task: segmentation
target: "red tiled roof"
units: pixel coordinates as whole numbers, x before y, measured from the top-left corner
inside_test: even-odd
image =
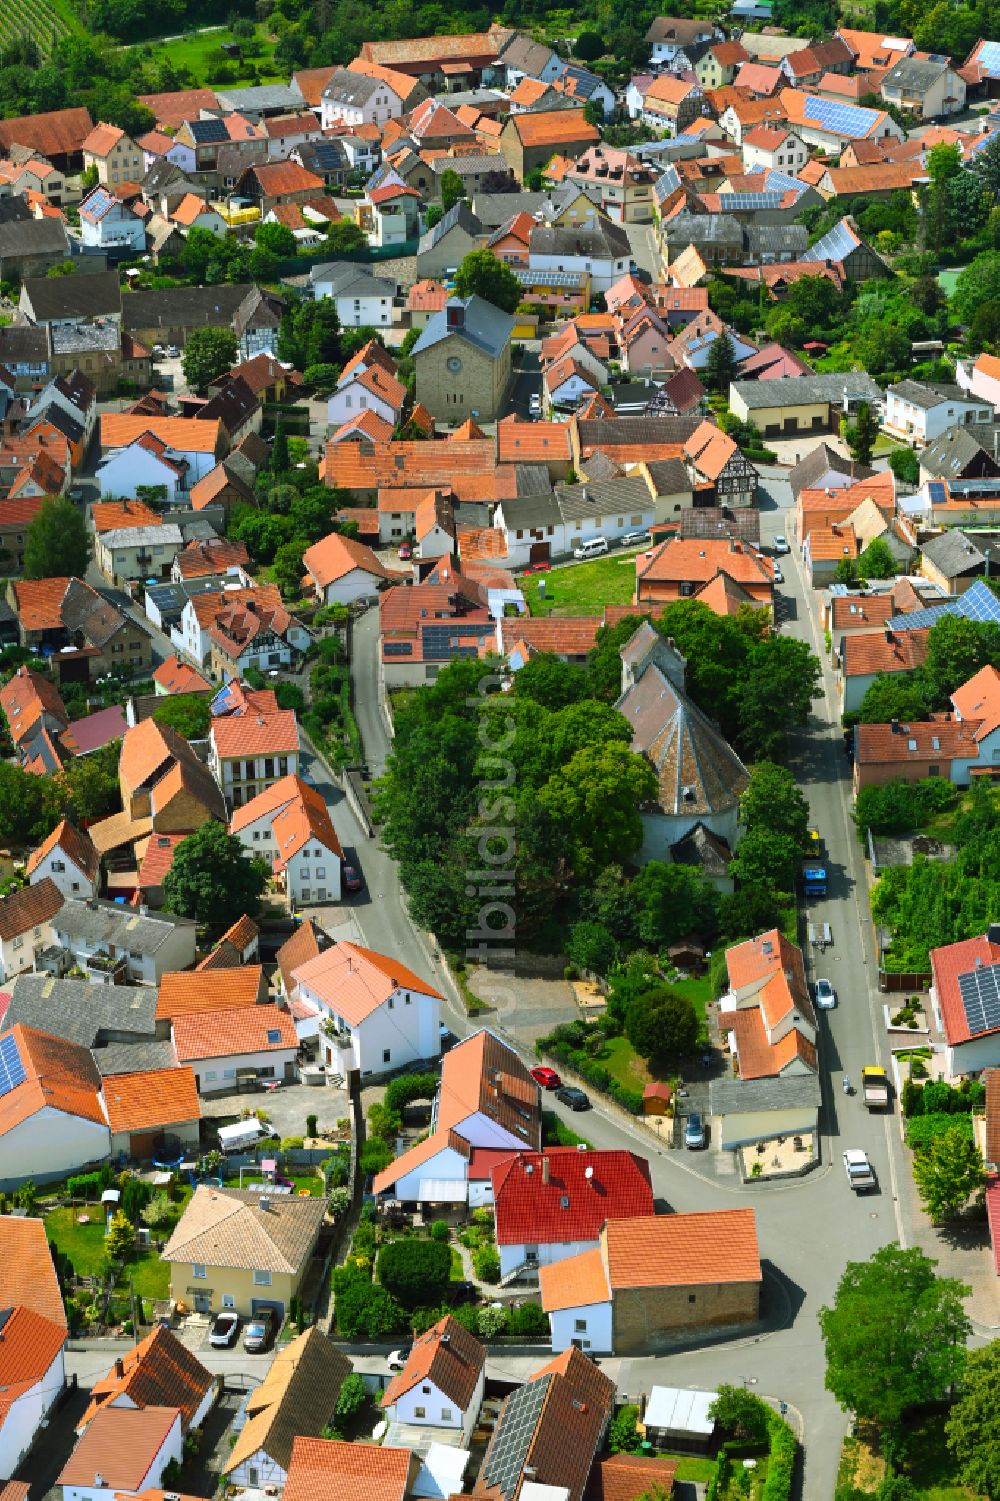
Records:
[[[929,630],[925,628],[909,631],[879,631],[845,636],[841,644],[844,678],[873,675],[879,673],[909,672],[922,665],[927,658]]]
[[[390,1408],[419,1382],[429,1381],[464,1412],[473,1397],[485,1364],[486,1351],[476,1338],[447,1314],[415,1340],[403,1370],[395,1375],[383,1393],[381,1403],[383,1408]]]
[[[860,724],[856,727],[855,760],[859,765],[898,765],[903,768],[908,761],[925,762],[949,761],[956,758],[974,760],[978,758],[979,721],[956,721],[948,715],[927,721],[902,724]]]
[[[670,1497],[679,1461],[648,1454],[631,1454],[621,1453],[601,1460],[593,1469],[586,1501],[638,1501],[644,1496]]]
[[[0,1099],[0,1135],[4,1135],[43,1110],[54,1110],[102,1125],[106,1123],[99,1099],[101,1079],[88,1049],[17,1023],[11,1030],[26,1078]],[[40,886],[53,884],[47,880]],[[27,888],[36,891],[41,887]]]
[[[132,1074],[105,1076],[103,1081],[105,1105],[109,1126],[113,1134],[149,1131],[201,1119],[201,1111],[196,1082],[192,1069],[185,1067],[171,1067]]]
[[[263,971],[260,965],[247,965],[234,969],[203,971],[168,972],[162,976],[157,999],[156,1020],[172,1019],[193,1013],[222,1012],[254,1005],[260,992]]]
[[[654,1213],[648,1163],[632,1152],[617,1150],[600,1151],[552,1148],[540,1153],[526,1152],[494,1167],[492,1175],[498,1245],[596,1241],[604,1221]]]
[[[399,961],[351,942],[339,942],[332,948],[306,963],[295,971],[294,979],[314,992],[352,1027],[358,1025],[382,1005],[399,989],[440,999],[439,993],[423,979]]]
[[[137,1491],[148,1476],[154,1460],[180,1416],[179,1408],[150,1406],[139,1410],[113,1406],[99,1410],[76,1446],[58,1478],[59,1485],[92,1487],[96,1473],[100,1474],[105,1486],[112,1490]]]
[[[408,1491],[411,1467],[411,1450],[404,1448],[296,1436],[294,1440],[283,1493],[283,1501],[402,1501]]]
[[[4,1216],[0,1218],[0,1307],[24,1306],[66,1329],[66,1316],[62,1296],[51,1254],[51,1245],[46,1235],[43,1221],[39,1219]]]
[[[214,718],[209,730],[218,757],[223,760],[239,757],[269,756],[296,753],[299,748],[297,720],[293,710],[279,710],[275,713],[265,716],[254,714],[229,718]]]
[[[168,694],[178,694],[209,690],[211,686],[205,678],[195,669],[183,661],[176,655],[167,658],[152,673],[153,681],[165,688]]]
[[[63,896],[50,878],[46,877],[42,881],[22,888],[0,899],[0,940],[8,941],[52,919],[64,905]]]
[[[751,1207],[728,1210],[670,1214],[608,1223],[606,1235],[606,1251],[611,1289],[758,1282],[762,1280],[754,1211]]]
[[[989,968],[1000,964],[1000,946],[983,936],[929,950],[934,989],[943,1024],[945,1039],[951,1046],[1000,1029],[988,1027],[982,1032],[973,1033],[969,1025],[959,986],[960,977],[983,968]]]
[[[254,1004],[241,1007],[175,1015],[172,1020],[173,1041],[178,1060],[186,1062],[276,1051],[297,1050],[298,1041],[295,1025],[288,1012],[271,1003]]]
[[[12,1309],[3,1326],[3,1338],[0,1342],[0,1421],[5,1421],[14,1404],[43,1381],[65,1344],[67,1333],[65,1322],[50,1320],[27,1306],[19,1306]]]
[[[7,154],[14,145],[29,147],[44,156],[75,154],[81,150],[83,142],[94,126],[87,108],[69,108],[29,116],[0,120],[0,147]]]

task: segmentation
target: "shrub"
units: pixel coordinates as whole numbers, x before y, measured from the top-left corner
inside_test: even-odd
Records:
[[[306,1136],[310,1138],[315,1138],[317,1134],[317,1130],[318,1116],[314,1113],[307,1114],[306,1125]]]
[[[549,1331],[549,1321],[539,1302],[529,1301],[509,1310],[508,1325],[508,1333],[525,1336],[546,1335]]]
[[[476,1225],[492,1228],[494,1224],[494,1211],[487,1207],[481,1207],[473,1210],[470,1216],[471,1222]]]
[[[500,1277],[500,1262],[499,1253],[493,1245],[483,1245],[473,1253],[473,1264],[476,1277],[483,1283],[494,1284],[498,1282]]]
[[[98,1171],[82,1174],[69,1177],[66,1184],[67,1192],[71,1198],[82,1198],[86,1199],[97,1196],[98,1191],[102,1189],[102,1174]]]
[[[904,1080],[901,1096],[901,1103],[904,1119],[919,1116],[924,1113],[924,1088],[910,1077]]]
[[[282,1150],[294,1150],[301,1149],[304,1144],[304,1138],[301,1136],[289,1136],[281,1139],[280,1146]]]
[[[949,1130],[956,1129],[971,1139],[973,1134],[971,1115],[963,1114],[958,1115],[942,1112],[928,1113],[908,1119],[906,1126],[906,1144],[917,1153],[927,1147],[931,1141],[946,1134]]]
[[[339,1186],[331,1189],[329,1196],[329,1212],[335,1216],[345,1213],[350,1206],[351,1198],[350,1191],[345,1187]]]
[[[608,1431],[608,1448],[611,1454],[634,1453],[639,1452],[642,1440],[637,1428],[639,1409],[635,1404],[626,1404],[612,1421]]]
[[[340,1187],[346,1184],[349,1176],[349,1158],[347,1153],[337,1153],[323,1160],[321,1169],[325,1178],[328,1188]]]
[[[401,1075],[391,1081],[386,1088],[384,1102],[387,1109],[400,1113],[409,1105],[421,1099],[432,1100],[437,1092],[438,1080],[437,1074],[429,1073]]]
[[[767,1473],[761,1495],[761,1501],[788,1501],[791,1495],[797,1450],[797,1442],[794,1432],[780,1416],[772,1414],[768,1423],[770,1445]]]
[[[508,1315],[506,1309],[488,1306],[478,1309],[478,1334],[485,1339],[494,1338],[506,1332],[508,1325]]]
[[[432,1239],[439,1242],[446,1243],[450,1240],[450,1229],[447,1223],[441,1219],[432,1224],[430,1232]]]
[[[167,1224],[173,1219],[175,1212],[174,1206],[168,1194],[162,1191],[155,1194],[142,1211],[142,1219],[149,1228],[156,1229]]]
[[[386,1288],[372,1284],[366,1280],[350,1281],[341,1291],[336,1293],[335,1309],[338,1329],[347,1339],[375,1341],[397,1332],[406,1325],[402,1309]]]
[[[377,1139],[368,1139],[362,1147],[359,1159],[361,1170],[366,1175],[373,1175],[381,1171],[388,1166],[394,1159],[395,1154],[391,1145],[387,1142]]]
[[[404,1307],[413,1308],[442,1298],[449,1282],[451,1263],[451,1256],[449,1246],[433,1240],[413,1239],[401,1239],[384,1244],[379,1253],[377,1267],[379,1281]]]
[[[362,1377],[353,1371],[344,1378],[335,1407],[335,1416],[339,1419],[349,1420],[354,1418],[368,1406],[371,1399]]]

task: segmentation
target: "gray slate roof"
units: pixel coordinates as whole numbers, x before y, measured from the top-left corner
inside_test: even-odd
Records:
[[[864,466],[858,465],[835,449],[824,440],[791,469],[788,479],[793,496],[797,499],[801,490],[819,486],[825,476],[832,472],[860,481],[871,478],[874,471]]]
[[[75,898],[65,902],[53,924],[57,933],[87,944],[110,946],[138,955],[155,954],[177,926],[195,927],[193,920],[166,913],[144,916],[131,909],[120,907],[111,902],[98,901],[94,907]]]
[[[168,1041],[142,1041],[144,1042],[112,1043],[106,1046],[93,1048],[92,1055],[102,1076],[145,1072],[177,1067],[177,1059],[173,1045]]]
[[[1000,472],[1000,463],[997,458],[997,447],[1000,436],[1000,427],[990,424],[971,424],[950,428],[919,454],[920,468],[930,476],[950,479],[961,475],[967,466],[983,453],[987,455],[994,469]]]
[[[581,255],[593,258],[631,259],[631,247],[627,233],[620,227],[609,222],[600,222],[592,228],[558,227],[538,224],[530,233],[530,251],[532,255]]]
[[[875,405],[881,405],[882,392],[873,379],[865,372],[846,372],[809,375],[785,379],[780,382],[780,394],[769,388],[776,383],[768,381],[735,381],[731,387],[751,410],[773,406],[779,398],[782,406],[803,405],[824,402],[840,405],[846,393],[853,400],[865,400]]]
[[[956,578],[966,574],[976,574],[985,566],[985,555],[973,541],[958,528],[946,531],[922,544],[921,549],[924,556],[947,578]]]
[[[75,318],[82,319],[120,314],[122,310],[122,295],[117,271],[101,271],[73,276],[29,278],[23,284],[22,291],[27,297],[35,323],[47,322],[52,319]]]
[[[689,244],[718,244],[736,247],[743,247],[743,228],[735,217],[726,213],[696,214],[681,211],[664,226],[663,237],[668,245],[685,247]]]
[[[154,1039],[157,988],[149,987],[95,985],[83,980],[30,973],[18,976],[12,983],[12,999],[2,1021],[6,1029],[18,1023],[36,1028],[89,1048],[99,1046],[108,1034],[131,1036],[148,1044]]]
[[[756,1080],[743,1080],[736,1078],[724,1078],[711,1081],[709,1087],[709,1111],[713,1115],[776,1110],[806,1106],[819,1106],[821,1097],[819,1078],[814,1074]]]
[[[352,295],[357,297],[366,296],[394,297],[396,293],[396,283],[385,278],[376,277],[368,267],[362,264],[343,261],[333,261],[310,268],[309,276],[314,288],[319,283],[331,283],[333,297]]]
[[[0,223],[0,259],[59,253],[68,254],[68,240],[63,222],[58,219],[46,218],[29,220],[13,220]]]
[[[439,176],[449,170],[455,171],[459,176],[482,174],[495,170],[504,172],[508,171],[506,159],[498,152],[483,152],[477,153],[464,153],[458,156],[434,158],[429,164],[433,173]]]
[[[477,294],[465,299],[450,299],[446,307],[431,317],[411,351],[413,357],[449,337],[460,338],[494,358],[498,358],[509,341],[516,320]],[[456,302],[465,304],[465,325],[460,328],[448,327],[448,311]]]
[[[564,522],[607,515],[612,511],[644,511],[652,513],[655,508],[647,486],[641,478],[625,476],[604,482],[558,485],[554,491]]]
[[[216,90],[216,98],[224,112],[269,111],[293,113],[301,109],[304,102],[301,91],[288,85],[264,85],[239,89]]]
[[[772,261],[784,259],[799,260],[808,247],[808,232],[803,224],[749,224],[745,226],[744,233],[748,252],[757,262],[768,256]]]
[[[378,90],[387,87],[381,79],[353,72],[345,68],[340,68],[333,73],[321,95],[325,99],[360,107],[367,103]]]
[[[464,198],[453,205],[432,228],[428,229],[420,239],[418,250],[418,254],[425,254],[439,243],[456,226],[472,237],[479,237],[484,231],[482,225]]]
[[[516,212],[524,212],[533,216],[549,198],[545,192],[516,192],[504,194],[476,192],[472,200],[472,210],[485,231],[492,232],[508,221]]]
[[[935,85],[949,64],[945,61],[921,60],[910,58],[904,58],[893,66],[882,80],[882,88],[898,88],[909,94],[921,94]]]
[[[907,379],[890,386],[888,392],[922,410],[930,410],[939,405],[951,401],[974,402],[975,398],[955,384],[934,384]]]

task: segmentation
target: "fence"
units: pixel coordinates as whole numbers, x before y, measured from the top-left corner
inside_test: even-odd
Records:
[[[887,971],[880,967],[878,971],[878,984],[880,992],[885,993],[917,992],[929,989],[933,978],[931,972],[899,972]]]

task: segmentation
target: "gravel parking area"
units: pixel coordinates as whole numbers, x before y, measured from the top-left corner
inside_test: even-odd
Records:
[[[283,1137],[305,1135],[307,1115],[316,1113],[320,1127],[334,1127],[337,1120],[350,1114],[347,1092],[327,1085],[315,1087],[296,1082],[272,1091],[257,1090],[206,1096],[202,1098],[202,1118],[212,1121],[239,1118],[244,1109],[265,1111],[278,1134]]]

